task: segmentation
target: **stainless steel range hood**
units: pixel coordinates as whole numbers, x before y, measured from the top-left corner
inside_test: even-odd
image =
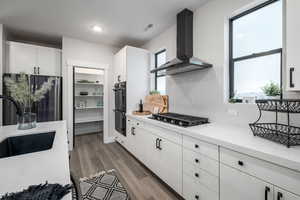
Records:
[[[181,73],[204,69],[212,67],[212,64],[207,63],[197,58],[193,57],[193,12],[187,9],[184,10],[177,14],[177,57],[166,63],[158,68],[151,70],[151,73],[156,73],[160,75],[173,75]]]

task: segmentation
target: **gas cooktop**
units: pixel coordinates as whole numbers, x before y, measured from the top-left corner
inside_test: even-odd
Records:
[[[174,113],[161,113],[159,114],[154,114],[149,118],[156,120],[161,121],[172,124],[184,127],[187,127],[199,125],[209,123],[208,118],[204,118],[200,117],[186,115]]]

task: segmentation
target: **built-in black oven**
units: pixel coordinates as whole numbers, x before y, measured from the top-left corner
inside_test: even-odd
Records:
[[[115,110],[114,108],[115,116],[115,127],[116,131],[117,131],[125,136],[126,136],[126,82],[119,82],[114,85],[115,103]]]
[[[122,135],[126,136],[126,113],[116,110],[115,111],[115,130],[122,134]]]

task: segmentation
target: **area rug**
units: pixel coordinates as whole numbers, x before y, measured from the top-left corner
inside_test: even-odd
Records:
[[[80,187],[82,200],[128,200],[130,199],[128,194],[126,190],[120,182],[116,174],[115,170],[111,170],[107,171],[104,171],[87,178],[81,178],[79,183]]]

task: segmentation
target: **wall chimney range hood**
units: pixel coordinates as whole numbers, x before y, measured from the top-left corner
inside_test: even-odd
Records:
[[[173,59],[161,66],[152,70],[151,69],[151,73],[156,73],[160,75],[173,75],[181,73],[204,69],[212,67],[212,64],[207,63],[193,56],[193,11],[185,9],[177,14],[177,58]]]

